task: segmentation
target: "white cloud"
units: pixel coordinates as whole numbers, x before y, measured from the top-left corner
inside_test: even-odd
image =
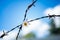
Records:
[[[48,24],[39,20],[35,21],[29,23],[31,24],[27,27],[24,27],[22,31],[23,32],[21,33],[25,35],[31,32],[35,32],[33,33],[35,34],[37,38],[43,38],[45,36],[49,35],[49,30],[48,32],[49,28],[50,28]]]
[[[37,38],[40,37],[38,38],[42,37],[43,39],[43,37],[48,35],[49,33],[48,29],[50,28],[48,24],[39,20],[35,21],[29,23],[31,24],[26,27],[23,27],[20,33],[21,35],[19,36],[24,35],[25,35],[31,32],[33,32],[36,36]],[[11,32],[6,36],[1,40],[14,40],[16,37],[17,31],[16,30]]]
[[[39,21],[33,21],[32,23],[31,21],[27,27],[23,27],[22,31],[23,35],[25,35],[31,32],[37,28],[40,23]]]
[[[55,6],[56,7],[46,9],[44,13],[47,15],[49,14],[52,15],[54,14],[59,15],[60,13],[60,5],[59,5]]]
[[[48,34],[49,36],[49,30],[50,28],[48,24],[44,22],[40,21],[36,21],[39,22],[36,27],[34,31],[35,34],[37,38],[43,38],[47,36]]]
[[[60,5],[59,5],[55,6],[56,7],[46,9],[44,13],[45,13],[45,15],[51,14],[50,15],[56,14],[54,15],[60,15]],[[57,16],[54,20],[56,24],[57,27],[60,26],[60,20],[59,22],[60,18],[58,17]]]

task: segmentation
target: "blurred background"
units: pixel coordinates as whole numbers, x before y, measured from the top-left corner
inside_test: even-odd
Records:
[[[54,18],[50,18],[52,19],[46,18],[42,19],[31,22],[30,21],[27,27],[25,27],[23,25],[23,27],[19,35],[18,40],[60,40],[60,17],[56,17]],[[27,9],[28,5],[32,3],[32,0],[0,0],[0,36],[3,32],[2,33],[3,29],[5,32],[15,27],[23,22],[25,11]],[[54,15],[60,15],[60,0],[37,0],[36,4],[35,2],[35,8],[33,5],[32,8],[31,7],[27,14],[27,20],[29,20],[37,18],[44,16],[47,16],[48,14],[52,15],[56,14]],[[16,36],[18,32],[18,28],[12,31],[13,32],[7,33],[9,34],[2,39],[0,39],[1,40],[15,40]]]

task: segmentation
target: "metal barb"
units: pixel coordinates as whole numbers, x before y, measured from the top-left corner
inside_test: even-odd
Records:
[[[33,3],[29,5],[26,10],[25,13],[23,21],[25,21],[27,14],[28,10],[33,6],[34,6],[34,3],[38,0],[36,0],[32,2]]]
[[[5,36],[10,32],[17,28],[17,27],[21,26],[21,24],[17,26],[6,32],[3,31],[3,33],[0,37],[1,38],[3,38]]]
[[[60,17],[60,15],[47,15],[49,16],[45,16],[33,19],[28,21],[29,22],[30,22],[41,19],[46,18],[58,17]]]
[[[5,35],[5,33],[1,35],[0,38],[3,38]]]
[[[3,33],[0,37],[1,38],[2,38],[8,34],[4,32],[4,31],[3,29]]]
[[[50,20],[52,17],[52,15],[48,14]]]
[[[51,15],[54,16],[54,19],[56,15],[54,14],[55,15]]]

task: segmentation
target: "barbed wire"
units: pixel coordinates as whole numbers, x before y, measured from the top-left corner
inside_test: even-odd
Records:
[[[37,20],[45,18],[49,18],[49,19],[53,17],[55,18],[56,17],[60,17],[60,15],[47,15],[49,16],[44,16],[34,19],[28,21],[28,22],[32,22]],[[2,38],[7,34],[20,26],[19,30],[20,29],[21,31],[22,27],[21,25],[23,24],[21,24],[17,26],[10,30],[11,31],[6,32],[6,34],[4,34],[1,36],[0,37],[1,38]],[[18,33],[19,33],[19,32],[18,31]]]
[[[7,34],[15,29],[19,27],[18,34],[17,32],[16,40],[18,40],[18,38],[19,34],[22,29],[23,25],[22,27],[22,24],[19,25],[6,32],[1,35],[0,38],[4,38],[3,37],[7,35],[5,34]],[[55,18],[56,17],[60,17],[60,15],[49,15],[48,13],[48,16],[44,16],[37,18],[27,21],[27,22],[31,22],[41,19],[45,18],[49,18],[49,19],[53,17]],[[25,13],[23,21],[23,23],[26,19],[27,13],[29,9],[33,6],[34,6],[34,5],[37,0],[36,0],[32,2],[33,3],[29,5],[26,10]]]
[[[19,26],[19,30],[16,37],[16,40],[18,40],[18,36],[20,32],[22,29],[22,24],[20,28]]]
[[[49,19],[53,17],[55,18],[56,17],[60,17],[60,15],[50,15],[41,17],[31,20],[27,21],[30,22],[32,22],[33,21],[45,18],[49,18]]]
[[[28,10],[33,6],[35,5],[33,4],[35,4],[37,0],[33,1],[35,0],[33,0],[32,4],[29,5],[26,10],[25,13],[23,21],[25,21],[27,14]]]
[[[37,0],[36,0],[32,2],[33,3],[29,5],[26,10],[25,13],[23,21],[23,23],[26,19],[27,13],[30,8],[34,5]],[[22,24],[21,27],[21,29],[20,27],[17,35],[16,40],[19,40],[17,39],[19,34],[19,33],[22,28]]]
[[[2,38],[7,34],[20,26],[21,26],[21,24],[17,26],[6,32],[1,35],[0,38]]]

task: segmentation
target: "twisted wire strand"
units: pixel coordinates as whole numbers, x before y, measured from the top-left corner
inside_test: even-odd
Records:
[[[6,32],[7,33],[11,32],[12,31],[20,26],[21,26],[21,24],[17,26]]]
[[[47,15],[49,16],[45,16],[38,18],[27,21],[30,22],[41,19],[46,18],[58,17],[60,17],[60,15]],[[13,28],[9,31],[5,32],[8,33],[12,31],[20,26],[21,26],[20,29],[22,29],[22,25],[21,27],[22,24],[19,25]],[[2,34],[0,37],[1,38],[2,38],[6,35],[4,34]]]
[[[20,27],[16,37],[16,40],[18,40],[18,38],[21,28],[22,30],[22,24],[21,27]]]
[[[28,10],[33,6],[35,5],[33,4],[35,4],[37,0],[36,0],[32,2],[33,3],[29,5],[26,10],[25,13],[23,21],[25,21],[27,14]]]
[[[45,16],[33,19],[28,21],[29,22],[30,22],[41,19],[45,18],[49,18],[49,19],[53,17],[55,18],[56,17],[60,17],[60,15],[47,15],[49,16]]]
[[[0,38],[4,38],[2,37],[6,36],[6,34],[7,34],[20,26],[21,26],[21,24],[17,26],[6,32],[1,35]]]
[[[60,15],[47,15],[49,16],[45,16],[38,18],[27,21],[30,22],[41,19],[46,18],[58,17],[60,17]],[[8,33],[12,31],[22,25],[22,24],[19,25],[13,28],[9,31],[5,32]],[[4,34],[2,34],[0,37],[1,38],[2,38],[6,35]]]

